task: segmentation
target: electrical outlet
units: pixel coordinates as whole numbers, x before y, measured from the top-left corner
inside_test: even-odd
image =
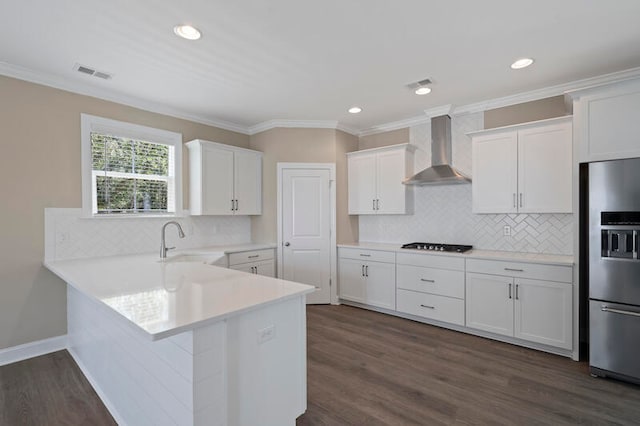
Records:
[[[257,333],[258,343],[261,344],[267,341],[272,340],[275,336],[275,325],[271,325],[267,327],[257,331]]]
[[[70,233],[68,232],[62,232],[57,234],[57,243],[60,244],[64,244],[68,242],[70,238]]]
[[[511,236],[511,227],[509,225],[505,225],[503,228],[503,235],[506,236]]]

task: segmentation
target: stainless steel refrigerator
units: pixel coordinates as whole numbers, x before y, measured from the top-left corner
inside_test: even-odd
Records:
[[[590,370],[593,375],[609,377],[640,383],[640,256],[638,243],[640,232],[640,158],[589,163],[589,338]]]

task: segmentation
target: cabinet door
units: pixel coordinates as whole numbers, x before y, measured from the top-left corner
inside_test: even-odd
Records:
[[[365,288],[364,263],[362,262],[350,259],[339,259],[339,269],[338,273],[339,285],[339,297],[343,299],[363,303],[365,303]]]
[[[515,337],[539,343],[572,350],[572,285],[567,283],[560,283],[548,281],[525,279],[515,279]]]
[[[513,278],[473,273],[467,273],[466,278],[466,323],[468,327],[508,336],[513,336],[514,327],[513,314]]]
[[[518,200],[519,212],[530,213],[572,213],[572,135],[571,122],[521,130],[518,134]]]
[[[496,134],[477,136],[473,138],[472,145],[473,178],[472,187],[474,213],[517,213],[517,131],[509,131]]]
[[[237,265],[234,265],[229,267],[229,269],[236,270],[248,273],[254,273],[254,264],[241,264]]]
[[[366,283],[365,294],[365,304],[395,310],[396,308],[396,294],[395,271],[395,264],[390,263],[372,262],[367,262],[365,265],[365,279]]]
[[[397,150],[389,151],[378,153],[376,157],[377,190],[376,205],[376,212],[379,214],[403,214],[407,213],[407,207],[406,198],[407,186],[401,183],[406,178],[405,173],[406,168],[405,159],[405,149],[399,149]]]
[[[256,264],[255,266],[256,268],[257,274],[270,277],[276,277],[275,264],[273,260],[270,260],[262,262]]]
[[[376,158],[375,154],[360,154],[348,156],[348,192],[349,214],[375,214],[374,205],[376,197]]]
[[[242,151],[238,151],[234,153],[235,158],[234,161],[234,194],[237,205],[236,215],[257,215],[261,214],[262,206],[262,188],[261,184],[262,178],[262,158],[260,154]]]
[[[204,145],[202,145],[202,195],[203,199],[202,206],[202,214],[207,215],[233,215],[232,204],[234,197],[233,189],[234,173],[234,153],[230,150],[215,148]]]

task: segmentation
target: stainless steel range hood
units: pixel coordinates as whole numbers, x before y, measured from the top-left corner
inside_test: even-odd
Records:
[[[431,118],[431,154],[432,166],[419,172],[403,181],[403,184],[423,186],[424,185],[440,185],[470,183],[471,179],[451,166],[452,151],[451,134],[451,118],[447,115]]]

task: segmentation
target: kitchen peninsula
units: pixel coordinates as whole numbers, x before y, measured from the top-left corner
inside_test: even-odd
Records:
[[[45,266],[67,283],[69,350],[119,424],[152,425],[170,424],[189,425],[294,425],[296,418],[306,410],[306,328],[305,295],[315,289],[310,286],[209,265],[204,262],[185,261],[179,255],[162,262],[152,255],[133,255],[45,262]]]

